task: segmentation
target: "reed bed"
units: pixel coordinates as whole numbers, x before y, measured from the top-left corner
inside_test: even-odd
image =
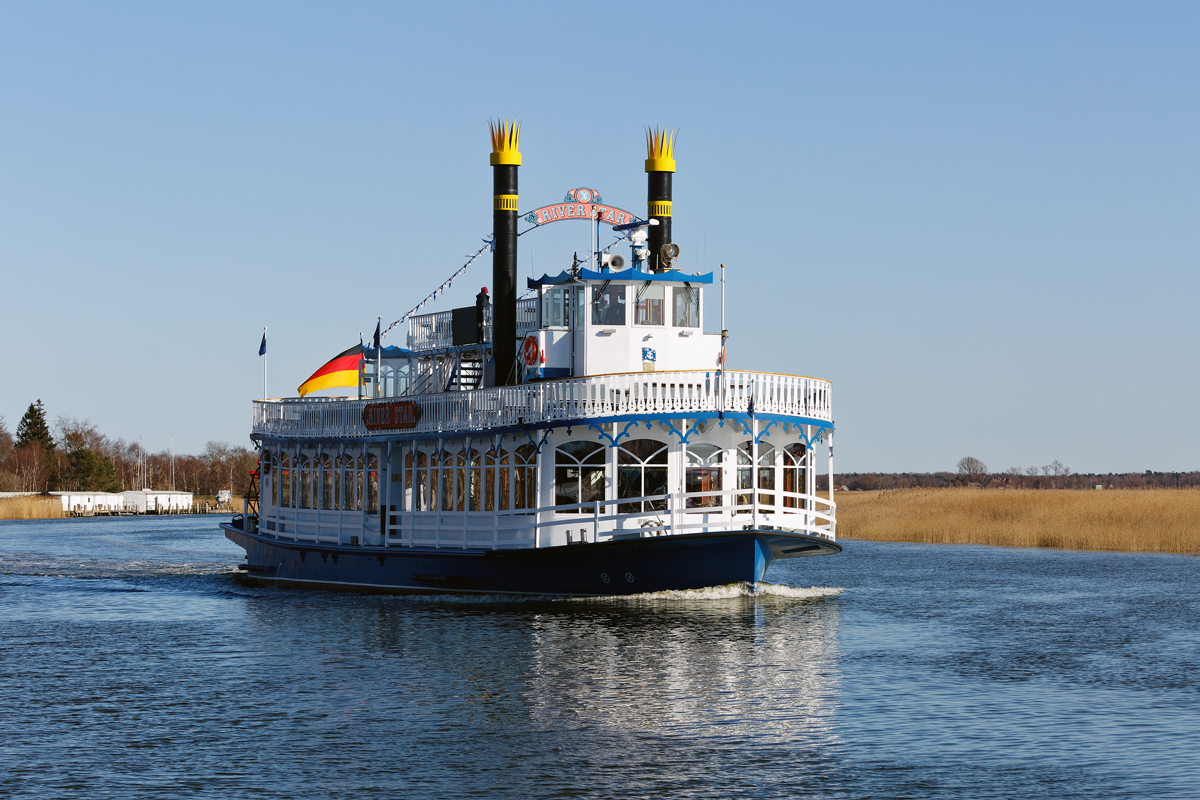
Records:
[[[839,537],[873,540],[1090,550],[1200,554],[1200,489],[1117,490],[1093,491],[1071,490],[986,490],[971,488],[945,488],[836,493]]]
[[[0,520],[60,518],[64,516],[60,499],[56,497],[49,498],[37,496],[24,496],[22,497],[0,498]]]

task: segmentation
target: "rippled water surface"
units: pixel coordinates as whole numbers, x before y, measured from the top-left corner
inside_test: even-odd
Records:
[[[843,555],[776,562],[767,575],[777,585],[752,594],[745,586],[611,600],[367,597],[246,588],[230,574],[242,552],[219,535],[214,518],[152,518],[0,522],[0,797],[632,797],[1041,798],[1200,797],[1200,561],[1194,558],[849,542]]]

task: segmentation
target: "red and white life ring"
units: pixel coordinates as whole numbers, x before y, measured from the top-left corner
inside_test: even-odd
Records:
[[[526,366],[532,366],[537,363],[539,355],[539,349],[536,337],[532,335],[528,335],[524,341],[522,347],[522,357]]]

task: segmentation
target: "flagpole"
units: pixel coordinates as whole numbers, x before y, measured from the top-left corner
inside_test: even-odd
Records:
[[[264,350],[263,357],[263,367],[264,373],[263,377],[264,383],[264,392],[263,390],[264,400],[268,399],[267,382],[267,357]],[[265,340],[267,330],[267,326],[264,326],[263,332],[264,342]]]
[[[382,379],[381,370],[381,356],[382,350],[380,330],[382,316],[377,316],[377,327],[374,344],[377,352],[377,363],[375,387],[376,397],[382,396],[381,379]]]

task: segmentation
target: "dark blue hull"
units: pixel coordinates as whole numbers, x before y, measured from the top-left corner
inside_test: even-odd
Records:
[[[246,579],[262,584],[285,587],[396,593],[501,593],[603,596],[698,588],[762,580],[772,559],[841,552],[841,545],[823,538],[779,531],[749,530],[683,535],[520,550],[496,550],[342,546],[288,541],[246,531],[234,524],[221,524],[229,539],[247,551]]]

